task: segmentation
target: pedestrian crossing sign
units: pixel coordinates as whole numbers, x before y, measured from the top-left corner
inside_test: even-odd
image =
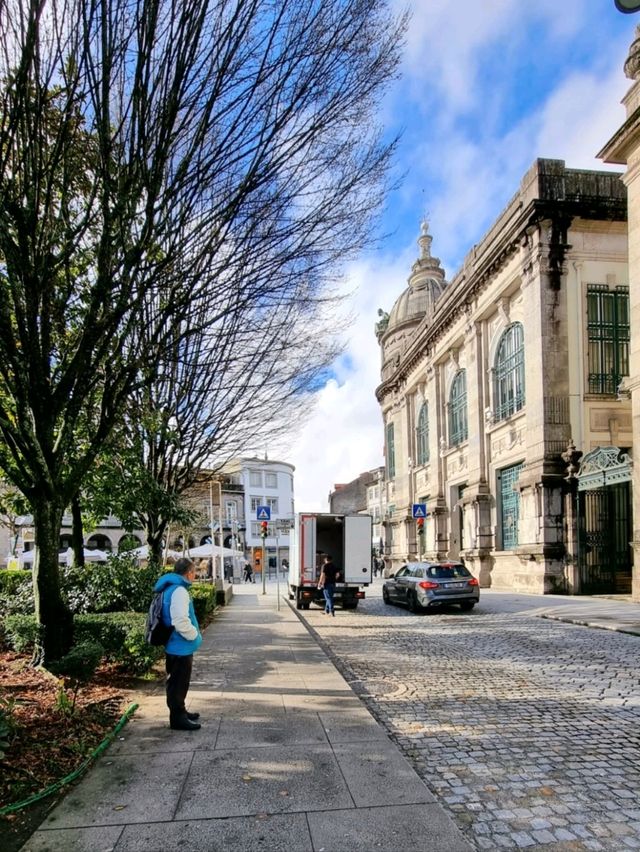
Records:
[[[257,506],[257,521],[269,521],[271,518],[271,510],[269,506]]]
[[[426,518],[426,503],[417,503],[412,505],[412,515],[414,519],[422,518]]]

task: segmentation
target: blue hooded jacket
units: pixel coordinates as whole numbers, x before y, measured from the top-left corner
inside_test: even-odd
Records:
[[[175,628],[165,646],[165,653],[181,656],[186,656],[194,653],[202,642],[202,638],[196,617],[192,599],[189,594],[189,619],[198,632],[197,638],[187,641]],[[170,571],[159,578],[154,588],[154,592],[164,592],[163,601],[163,610],[162,614],[164,622],[169,625],[171,624],[170,607],[172,595],[177,588],[181,586],[189,591],[191,583],[183,576]]]

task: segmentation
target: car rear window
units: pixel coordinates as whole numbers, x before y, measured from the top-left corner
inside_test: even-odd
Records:
[[[471,576],[470,572],[462,565],[438,565],[434,566],[430,566],[427,573],[429,577],[436,579],[450,579],[467,578]]]

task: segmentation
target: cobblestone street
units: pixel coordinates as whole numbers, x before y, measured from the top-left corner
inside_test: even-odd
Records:
[[[640,849],[640,638],[511,612],[503,606],[508,597],[484,592],[479,606],[471,613],[447,612],[419,616],[382,604],[379,579],[356,612],[339,611],[333,620],[314,608],[301,614],[365,704],[398,745],[467,836],[480,849],[611,850]]]

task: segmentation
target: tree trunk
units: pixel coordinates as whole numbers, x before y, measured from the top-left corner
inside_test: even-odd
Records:
[[[164,553],[163,542],[165,534],[167,530],[167,524],[154,518],[148,517],[146,525],[147,544],[149,549],[149,561],[153,562],[159,566],[162,566],[164,562]]]
[[[33,502],[36,553],[33,568],[33,578],[36,618],[40,628],[40,635],[34,654],[34,663],[44,665],[63,656],[71,647],[73,636],[73,616],[62,599],[58,558],[60,529],[64,507],[55,500],[51,501],[44,498]]]
[[[72,544],[74,555],[74,564],[79,567],[84,567],[85,563],[84,554],[84,548],[83,525],[79,496],[73,498],[71,506],[72,510]]]

